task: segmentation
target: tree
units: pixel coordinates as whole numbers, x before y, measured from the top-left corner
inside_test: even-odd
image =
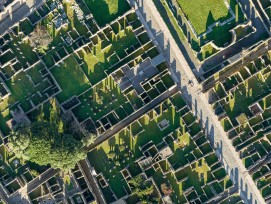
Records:
[[[109,151],[108,158],[113,159],[116,155],[116,153],[112,151],[110,153]]]
[[[86,157],[86,153],[83,147],[84,147],[81,141],[75,139],[73,135],[60,131],[58,126],[54,123],[43,121],[39,121],[29,125],[25,125],[20,127],[14,132],[12,132],[9,138],[9,146],[14,152],[17,157],[26,160],[36,163],[40,165],[46,165],[50,164],[54,168],[58,168],[65,172],[67,172],[75,166],[77,162],[85,158]]]
[[[157,203],[157,198],[155,198],[154,193],[154,187],[150,181],[143,179],[141,175],[139,175],[133,178],[128,182],[132,190],[132,194],[137,196],[142,202],[143,203]]]
[[[93,144],[97,137],[96,135],[92,133],[88,133],[85,137],[82,138],[82,142],[85,147],[88,147],[89,145]]]
[[[161,190],[164,194],[165,195],[171,195],[172,191],[172,189],[170,185],[169,187],[166,183],[162,183],[161,186]]]
[[[119,144],[119,148],[120,152],[124,151],[126,148],[125,149],[125,144],[121,144],[120,146]]]
[[[37,48],[40,53],[44,53],[48,48],[49,44],[52,42],[52,38],[48,32],[45,26],[41,25],[42,24],[37,24],[36,28],[34,30],[30,35],[29,37],[30,43],[32,47]]]

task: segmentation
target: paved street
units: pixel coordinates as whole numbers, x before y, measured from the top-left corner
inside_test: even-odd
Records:
[[[83,171],[84,171],[86,178],[90,184],[94,194],[95,194],[97,200],[99,204],[106,204],[106,202],[103,197],[102,193],[98,186],[98,185],[94,180],[94,178],[90,171],[89,167],[86,161],[87,160],[83,160],[79,162]]]
[[[146,27],[145,18],[148,22],[148,25],[152,26],[151,31],[156,30],[149,36],[156,36],[153,40],[157,40],[161,49],[163,49],[166,58],[171,65],[173,70],[180,79],[180,87],[186,100],[192,104],[194,113],[201,119],[203,127],[205,128],[211,142],[215,149],[218,156],[224,164],[226,170],[234,182],[238,186],[242,199],[247,203],[256,203],[261,204],[265,202],[256,186],[239,158],[239,156],[231,144],[231,142],[222,128],[217,118],[214,114],[204,95],[200,93],[200,86],[194,79],[194,86],[192,87],[188,85],[188,81],[194,78],[193,74],[184,57],[177,46],[166,25],[163,21],[152,1],[143,1],[139,0],[136,4],[139,5],[140,16],[143,23]]]

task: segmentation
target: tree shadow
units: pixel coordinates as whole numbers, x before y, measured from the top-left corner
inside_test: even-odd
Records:
[[[116,143],[116,139],[117,138],[113,137],[109,139],[108,142],[108,143],[110,147],[110,151],[114,151],[114,150]]]

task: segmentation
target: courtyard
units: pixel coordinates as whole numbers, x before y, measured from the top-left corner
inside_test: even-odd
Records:
[[[193,0],[189,1],[183,0],[178,0],[178,2],[186,17],[191,23],[195,30],[198,35],[199,35],[205,32],[208,28],[208,27],[216,22],[220,21],[221,23],[231,17],[231,13],[229,11],[224,0]]]

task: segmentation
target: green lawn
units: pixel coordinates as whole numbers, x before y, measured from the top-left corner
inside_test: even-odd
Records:
[[[110,76],[82,95],[79,98],[81,105],[73,109],[75,116],[80,120],[78,121],[82,121],[90,117],[95,121],[101,118],[108,113],[124,104],[127,100],[123,94],[120,89],[111,76]]]
[[[42,78],[40,71],[45,67],[41,64],[43,63],[39,63],[37,64],[33,67],[32,68],[27,70],[26,73],[28,75],[29,75],[34,83],[35,84],[36,84],[40,83],[43,79],[43,76]]]
[[[82,69],[79,65],[74,57],[75,56],[70,56],[69,58],[65,59],[63,64],[59,66],[54,67],[50,70],[62,90],[63,91],[56,96],[60,103],[61,103],[67,100],[73,96],[78,95],[90,88],[90,84]]]
[[[85,2],[89,8],[95,19],[100,27],[102,27],[109,23],[118,17],[121,16],[130,9],[130,7],[127,1],[128,0],[85,0]]]
[[[186,16],[190,21],[195,29],[198,35],[206,31],[207,27],[212,24],[218,20],[222,22],[228,19],[231,15],[228,10],[223,0],[189,0],[191,1],[185,0],[178,0],[178,2]]]

